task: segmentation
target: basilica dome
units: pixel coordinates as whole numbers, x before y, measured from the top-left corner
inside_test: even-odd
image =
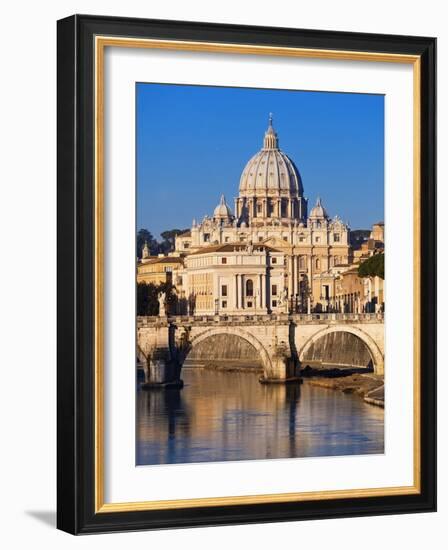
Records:
[[[326,210],[322,205],[320,197],[318,197],[316,203],[316,204],[312,209],[309,215],[310,219],[318,219],[327,218],[329,217]]]
[[[232,217],[232,212],[230,208],[227,204],[224,195],[221,195],[220,202],[217,206],[214,211],[213,217],[216,218],[223,219],[227,219]]]
[[[303,196],[303,188],[300,174],[297,168],[291,159],[278,148],[278,137],[272,125],[272,116],[270,116],[268,129],[265,133],[263,147],[260,151],[253,156],[246,165],[241,175],[239,188],[240,196],[274,194],[289,195],[293,197],[299,197]]]

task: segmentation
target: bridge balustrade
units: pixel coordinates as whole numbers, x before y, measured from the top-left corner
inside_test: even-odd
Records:
[[[252,322],[259,323],[276,321],[281,322],[285,322],[290,321],[306,323],[333,321],[337,321],[375,323],[384,321],[384,313],[313,313],[309,314],[257,314],[249,315],[245,314],[233,315],[212,315],[190,316],[172,316],[163,318],[156,316],[141,316],[137,317],[138,326],[144,326],[153,325],[161,322],[167,323],[184,324],[205,323],[209,324],[224,323],[243,323]]]

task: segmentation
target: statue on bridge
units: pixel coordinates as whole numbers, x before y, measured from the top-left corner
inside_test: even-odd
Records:
[[[159,307],[159,316],[162,317],[166,317],[166,296],[165,292],[161,292],[158,297]]]
[[[288,292],[286,288],[281,292],[281,293],[278,300],[278,306],[284,311],[282,312],[287,312],[288,310]]]

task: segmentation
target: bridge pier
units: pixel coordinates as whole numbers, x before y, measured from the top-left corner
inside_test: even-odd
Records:
[[[288,345],[284,344],[285,345],[278,345],[268,350],[268,364],[264,364],[264,373],[260,380],[260,382],[264,384],[271,383],[279,384],[280,383],[301,383],[302,379],[298,374],[298,368],[295,360],[292,356]]]
[[[175,346],[173,345],[174,339],[174,328],[168,323],[167,319],[160,319],[149,328],[148,325],[138,327],[138,348],[141,361],[143,365],[145,380],[141,387],[145,389],[157,388],[182,387],[183,383],[180,377],[182,364],[177,355]]]
[[[170,350],[167,348],[156,348],[150,353],[144,366],[145,382],[140,386],[144,389],[176,387],[180,388],[183,386],[183,382],[180,378],[181,365],[176,360],[171,357]]]

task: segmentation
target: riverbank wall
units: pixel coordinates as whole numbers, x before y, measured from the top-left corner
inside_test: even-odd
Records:
[[[384,407],[384,377],[370,373],[366,374],[358,373],[341,375],[337,376],[334,372],[329,375],[325,375],[321,372],[316,375],[309,374],[304,376],[308,384],[340,391],[344,393],[350,393],[358,395],[367,403],[381,407]]]

